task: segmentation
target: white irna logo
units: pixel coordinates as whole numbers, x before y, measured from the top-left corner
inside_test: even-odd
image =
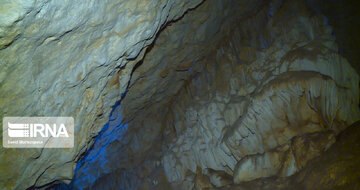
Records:
[[[69,135],[64,124],[60,124],[58,127],[56,124],[49,125],[51,124],[29,123],[22,124],[16,123],[12,123],[8,122],[8,136],[11,137],[63,137],[69,137]]]
[[[74,118],[70,117],[4,117],[2,123],[3,129],[2,131],[3,147],[8,148],[73,148],[74,144]]]

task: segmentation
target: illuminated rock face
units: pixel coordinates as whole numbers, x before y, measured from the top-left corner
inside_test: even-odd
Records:
[[[75,147],[71,149],[55,149],[33,150],[1,149],[0,158],[0,174],[0,189],[25,189],[29,187],[46,187],[51,183],[65,182],[71,184],[63,186],[79,189],[91,188],[96,189],[198,189],[235,185],[265,177],[288,177],[300,172],[310,160],[322,155],[336,140],[336,136],[359,118],[359,76],[344,57],[340,55],[330,26],[324,17],[310,8],[302,0],[265,2],[250,0],[208,0],[202,3],[198,0],[142,1],[41,1],[18,1],[5,4],[6,11],[0,10],[0,54],[2,62],[0,66],[0,116],[73,116],[76,122]]]
[[[191,0],[149,1],[145,0],[133,1],[77,1],[17,0],[15,1],[0,1],[0,55],[1,59],[0,70],[0,116],[72,116],[75,120],[75,147],[70,150],[47,149],[43,150],[30,150],[1,149],[0,156],[0,170],[5,172],[0,172],[0,189],[25,189],[31,186],[41,186],[56,180],[63,180],[68,181],[72,178],[75,162],[84,151],[91,145],[92,139],[101,129],[107,121],[111,107],[120,97],[127,87],[131,72],[135,64],[141,59],[148,45],[152,43],[159,30],[169,22],[182,16],[185,11],[199,4],[201,0]]]

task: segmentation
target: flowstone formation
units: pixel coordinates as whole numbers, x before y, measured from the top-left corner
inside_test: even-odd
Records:
[[[348,127],[360,119],[359,102],[359,74],[353,69],[356,59],[355,50],[343,53],[351,41],[342,36],[338,26],[333,27],[336,17],[327,17],[325,7],[320,10],[322,1],[292,0],[233,0],[101,1],[17,1],[7,2],[0,10],[0,116],[72,116],[75,120],[75,147],[71,149],[0,149],[0,189],[232,189],[309,189],[349,187],[358,179],[359,173],[355,171],[359,166],[357,161],[350,161],[358,156],[359,137],[358,123]]]
[[[322,154],[335,142],[335,136],[351,124],[359,119],[359,101],[358,76],[346,59],[339,55],[332,31],[324,17],[311,11],[300,1],[273,1],[234,26],[233,32],[223,44],[209,57],[203,71],[193,78],[176,97],[170,109],[168,124],[173,126],[170,130],[175,136],[162,160],[166,174],[170,182],[188,188],[220,187],[229,184],[235,184],[265,177],[286,177],[291,176],[302,169],[308,161]]]
[[[127,93],[121,102],[121,109],[128,129],[125,139],[111,143],[105,149],[113,153],[104,156],[109,162],[105,164],[87,165],[94,168],[105,168],[108,172],[95,180],[83,180],[81,184],[85,187],[101,188],[140,189],[170,189],[240,188],[244,186],[250,188],[248,183],[265,178],[290,177],[296,175],[305,168],[310,160],[320,157],[335,143],[337,135],[351,124],[359,119],[359,102],[358,75],[345,58],[339,55],[336,42],[326,18],[309,7],[302,1],[276,1],[254,4],[244,1],[214,1],[208,0],[166,28],[160,33],[151,49],[137,66],[132,76]],[[110,165],[116,166],[108,171]],[[283,181],[285,187],[288,181]]]

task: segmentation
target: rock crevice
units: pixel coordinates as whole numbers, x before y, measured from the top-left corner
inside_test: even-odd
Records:
[[[337,38],[333,33],[333,27],[313,3],[303,0],[255,0],[228,0],[106,1],[53,1],[49,0],[33,1],[19,0],[5,3],[4,8],[0,8],[0,116],[72,116],[75,120],[75,147],[71,149],[0,149],[0,172],[0,189],[38,189],[55,188],[88,189],[180,189],[241,188],[255,183],[254,188],[264,188],[257,183],[263,181],[271,187],[276,186],[278,182],[286,186],[294,179],[309,172],[310,160],[320,159],[330,151],[335,151],[338,141],[337,136],[360,118],[359,103],[359,76],[349,63],[340,50],[344,48],[342,43],[339,51]]]

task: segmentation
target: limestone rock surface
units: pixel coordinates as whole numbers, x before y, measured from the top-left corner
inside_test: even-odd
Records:
[[[75,162],[91,145],[95,137],[107,121],[112,105],[121,98],[121,93],[125,92],[134,66],[141,59],[147,48],[153,41],[157,33],[169,22],[182,16],[188,9],[196,7],[201,1],[197,0],[178,0],[162,1],[158,0],[148,1],[144,0],[130,1],[110,1],[96,0],[88,1],[18,0],[14,1],[0,0],[0,19],[0,116],[69,116],[75,118],[75,147],[71,149],[47,149],[41,150],[33,149],[25,150],[0,148],[0,170],[5,172],[0,172],[0,189],[25,189],[32,186],[42,186],[56,180],[68,181],[72,178]]]
[[[172,106],[169,118],[172,122],[175,138],[163,158],[163,163],[169,182],[183,184],[191,173],[196,174],[199,166],[204,170],[212,169],[225,172],[232,177],[235,184],[260,178],[276,176],[283,177],[291,176],[302,169],[308,160],[318,156],[335,142],[334,136],[359,119],[359,101],[358,76],[347,60],[339,54],[331,28],[322,17],[306,7],[302,1],[273,1],[270,6],[265,5],[237,25],[235,31],[228,36],[229,40],[222,44],[213,55],[207,58],[207,63],[202,72],[192,78],[191,82],[180,92]]]
[[[108,1],[0,0],[0,116],[72,116],[75,120],[75,147],[71,149],[0,149],[0,189],[47,188],[56,185],[78,189],[166,189],[247,188],[252,185],[259,189],[285,189],[295,181],[300,180],[302,187],[310,187],[315,173],[311,168],[312,160],[329,161],[330,165],[318,170],[326,184],[331,182],[323,171],[334,168],[331,179],[342,172],[341,163],[352,156],[337,158],[331,157],[331,152],[339,152],[337,147],[349,125],[360,119],[359,102],[359,76],[347,60],[341,50],[344,46],[334,34],[333,27],[326,17],[311,2],[304,0],[204,0],[156,0]],[[350,176],[343,179],[349,184],[356,178]]]
[[[151,189],[167,188],[178,189],[199,189],[237,187],[237,184],[251,183],[262,178],[284,178],[288,179],[302,171],[311,160],[324,154],[336,140],[336,136],[359,118],[359,102],[358,75],[345,58],[340,55],[332,30],[325,17],[307,6],[304,1],[272,1],[268,3],[251,4],[245,1],[222,1],[208,0],[162,31],[154,44],[133,72],[128,92],[121,102],[124,121],[128,125],[127,140],[111,143],[107,150],[115,149],[121,152],[121,164],[103,178],[97,179],[95,183],[100,184],[106,181],[125,181],[129,184],[120,187],[139,187]],[[112,160],[113,154],[107,154],[107,159]],[[101,167],[99,162],[94,168]]]

